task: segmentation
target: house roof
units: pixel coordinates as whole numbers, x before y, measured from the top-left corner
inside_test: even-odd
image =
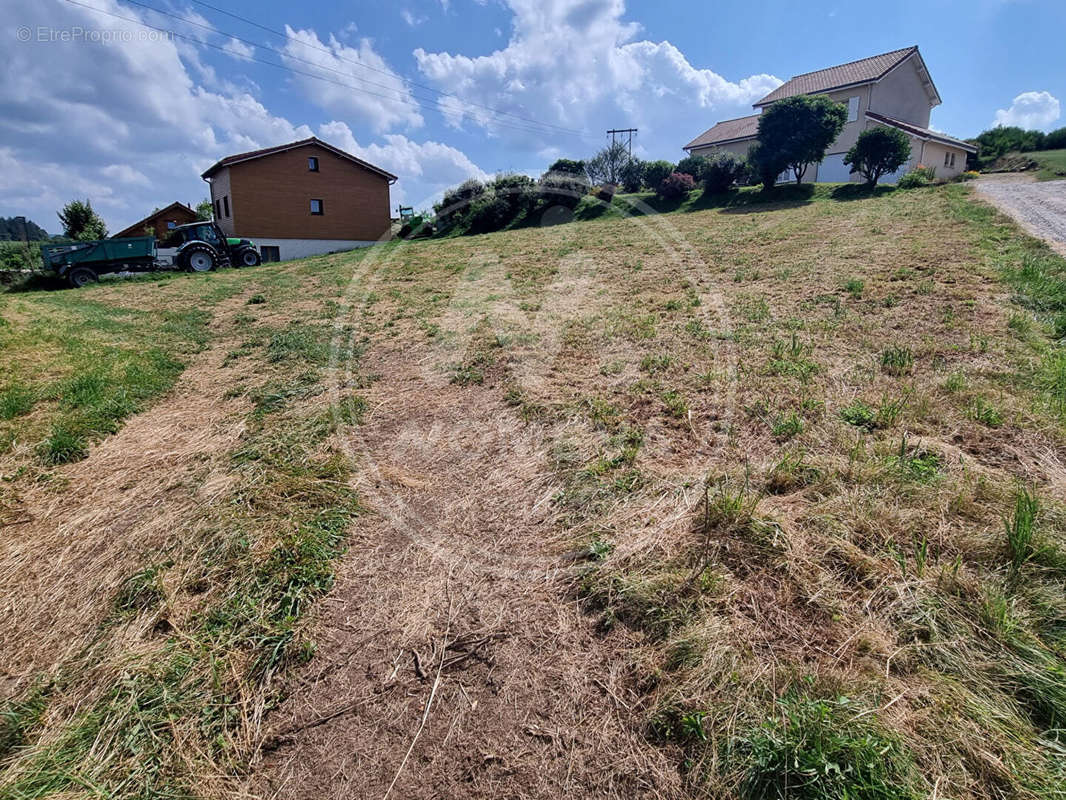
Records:
[[[342,158],[346,159],[386,178],[391,181],[395,181],[397,176],[352,155],[313,136],[306,139],[293,142],[286,144],[228,156],[218,161],[204,172],[201,177],[206,179],[222,168],[246,161],[257,159],[277,153],[310,145],[315,145],[323,148]]]
[[[868,110],[865,115],[870,120],[899,129],[916,137],[930,140],[945,144],[951,145],[972,153],[978,152],[976,146],[935,131],[908,123]]]
[[[904,61],[915,54],[921,62],[921,58],[917,45],[901,49],[831,67],[795,76],[752,105],[756,108],[787,97],[797,95],[822,93],[850,86],[877,81]],[[922,61],[920,68],[925,74],[930,91],[938,103],[940,98]]]
[[[169,205],[150,214],[144,218],[122,230],[118,233],[112,235],[111,238],[122,238],[128,236],[134,235],[145,226],[147,222],[153,218],[167,213],[173,210],[181,209],[196,218],[196,212],[188,206],[177,201]]]
[[[718,144],[725,142],[753,138],[757,135],[759,114],[719,122],[684,146],[685,150]]]

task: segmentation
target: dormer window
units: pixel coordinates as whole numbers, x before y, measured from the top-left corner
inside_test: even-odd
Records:
[[[308,170],[312,172],[319,172],[319,161],[317,157],[308,157]]]

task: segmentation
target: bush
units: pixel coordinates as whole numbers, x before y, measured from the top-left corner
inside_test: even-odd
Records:
[[[620,170],[620,179],[623,190],[628,193],[638,192],[642,189],[645,179],[646,162],[639,159],[633,158]]]
[[[588,192],[589,184],[585,170],[584,162],[565,159],[558,159],[541,178],[538,184],[539,192],[542,200],[549,205],[560,205],[571,209],[575,208],[583,196]]]
[[[684,173],[674,172],[662,181],[658,190],[658,194],[665,199],[677,199],[686,197],[690,192],[696,188],[696,184],[692,176]]]
[[[487,186],[477,179],[469,179],[455,188],[445,191],[440,203],[433,205],[438,220],[442,226],[450,227],[468,215],[472,204],[487,191]]]
[[[527,175],[516,173],[505,173],[496,176],[491,187],[496,196],[505,202],[508,208],[508,213],[511,220],[528,211],[536,202],[536,182]]]
[[[596,198],[603,202],[608,203],[612,201],[617,188],[614,184],[607,183],[597,188],[595,194]]]
[[[973,180],[979,177],[980,173],[976,171],[972,170],[967,170],[957,176],[955,180],[962,182]]]
[[[692,156],[691,155],[679,161],[674,171],[691,175],[698,184],[704,180],[704,170],[709,160],[708,157],[700,155]]]
[[[903,176],[898,183],[899,188],[906,189],[911,189],[929,185],[935,180],[935,168],[918,165],[915,169]]]
[[[764,190],[770,190],[775,186],[778,176],[786,169],[787,165],[780,154],[771,151],[760,143],[756,143],[748,150],[748,164],[749,182],[753,184],[761,183]]]
[[[709,193],[720,193],[726,191],[738,180],[746,174],[748,167],[744,158],[729,152],[721,151],[704,160],[706,163],[702,165],[702,181],[704,185],[704,190]]]
[[[669,161],[661,160],[646,163],[644,171],[644,184],[649,188],[653,190],[658,191],[663,181],[675,172],[675,165]]]
[[[844,164],[852,166],[852,173],[858,172],[863,178],[867,186],[875,186],[882,176],[897,171],[911,156],[911,147],[909,139],[903,131],[895,128],[880,126],[860,132],[856,144],[849,149],[844,159]]]

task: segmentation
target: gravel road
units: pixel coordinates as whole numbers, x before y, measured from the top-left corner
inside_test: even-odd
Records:
[[[1059,252],[1066,256],[1066,181],[1031,182],[1021,178],[1017,180],[1003,179],[988,180],[980,178],[976,183],[978,192],[1004,212],[1016,220],[1032,234],[1043,239]]]

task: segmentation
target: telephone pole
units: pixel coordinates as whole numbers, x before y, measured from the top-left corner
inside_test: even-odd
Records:
[[[639,129],[633,128],[625,129],[613,129],[607,130],[607,134],[611,135],[612,147],[616,144],[616,136],[621,137],[626,146],[630,158],[632,158],[632,139]]]

